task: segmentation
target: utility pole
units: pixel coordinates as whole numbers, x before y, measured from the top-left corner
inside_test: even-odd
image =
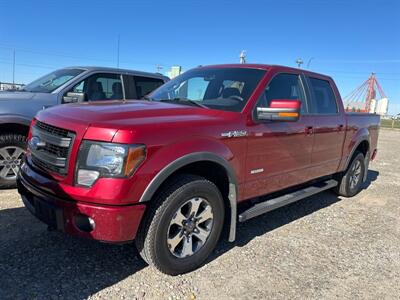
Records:
[[[296,61],[296,63],[298,66],[298,68],[301,68],[301,65],[304,63],[302,59],[300,58],[299,57]]]
[[[245,64],[246,62],[246,51],[244,50],[242,50],[240,54],[240,64]]]
[[[13,90],[15,87],[15,48],[13,51]]]
[[[120,35],[118,35],[117,44],[117,68],[119,68],[120,52]]]
[[[163,68],[164,67],[159,64],[158,65],[157,63],[156,68],[157,73],[161,73],[160,72]]]

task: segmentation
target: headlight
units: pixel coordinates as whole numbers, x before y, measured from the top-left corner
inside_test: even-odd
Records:
[[[83,141],[80,147],[77,170],[77,184],[87,186],[91,186],[99,177],[127,177],[131,175],[144,160],[146,155],[146,149],[144,145],[130,145],[111,143],[107,143],[92,141]]]

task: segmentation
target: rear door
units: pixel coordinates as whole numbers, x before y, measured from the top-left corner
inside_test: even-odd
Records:
[[[126,95],[126,99],[141,99],[153,91],[160,86],[164,84],[164,80],[157,78],[148,77],[140,76],[124,75],[124,79]]]
[[[314,142],[311,160],[310,175],[315,178],[335,173],[337,171],[342,155],[342,148],[345,137],[345,130],[346,120],[339,104],[332,85],[330,81],[323,77],[313,76],[306,76],[307,80],[307,84],[311,98],[311,110],[315,121],[313,130],[314,134]]]
[[[142,99],[142,98],[150,93],[160,86],[164,84],[164,80],[157,78],[144,77],[138,76],[134,76],[135,83],[138,99]]]

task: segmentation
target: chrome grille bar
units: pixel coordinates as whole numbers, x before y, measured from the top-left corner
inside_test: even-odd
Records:
[[[38,159],[45,163],[50,164],[54,166],[61,167],[65,167],[67,159],[65,158],[61,158],[51,154],[47,153],[43,151],[34,151],[36,152],[32,152],[32,155],[36,157],[36,159]]]
[[[32,130],[32,136],[36,136],[40,138],[40,140],[46,143],[47,143],[61,147],[65,147],[65,148],[69,147],[71,142],[71,138],[62,138],[58,136],[52,135],[36,128],[37,127],[33,127]]]
[[[38,121],[31,129],[32,137],[28,144],[32,156],[31,163],[36,167],[45,171],[49,171],[58,173],[64,175],[67,173],[69,156],[75,136],[74,133],[67,130],[43,123]]]

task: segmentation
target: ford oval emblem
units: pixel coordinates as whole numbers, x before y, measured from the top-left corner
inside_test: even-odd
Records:
[[[46,144],[46,143],[41,141],[39,137],[35,136],[34,136],[30,139],[29,144],[30,148],[33,150],[38,150],[40,148],[45,146]]]

